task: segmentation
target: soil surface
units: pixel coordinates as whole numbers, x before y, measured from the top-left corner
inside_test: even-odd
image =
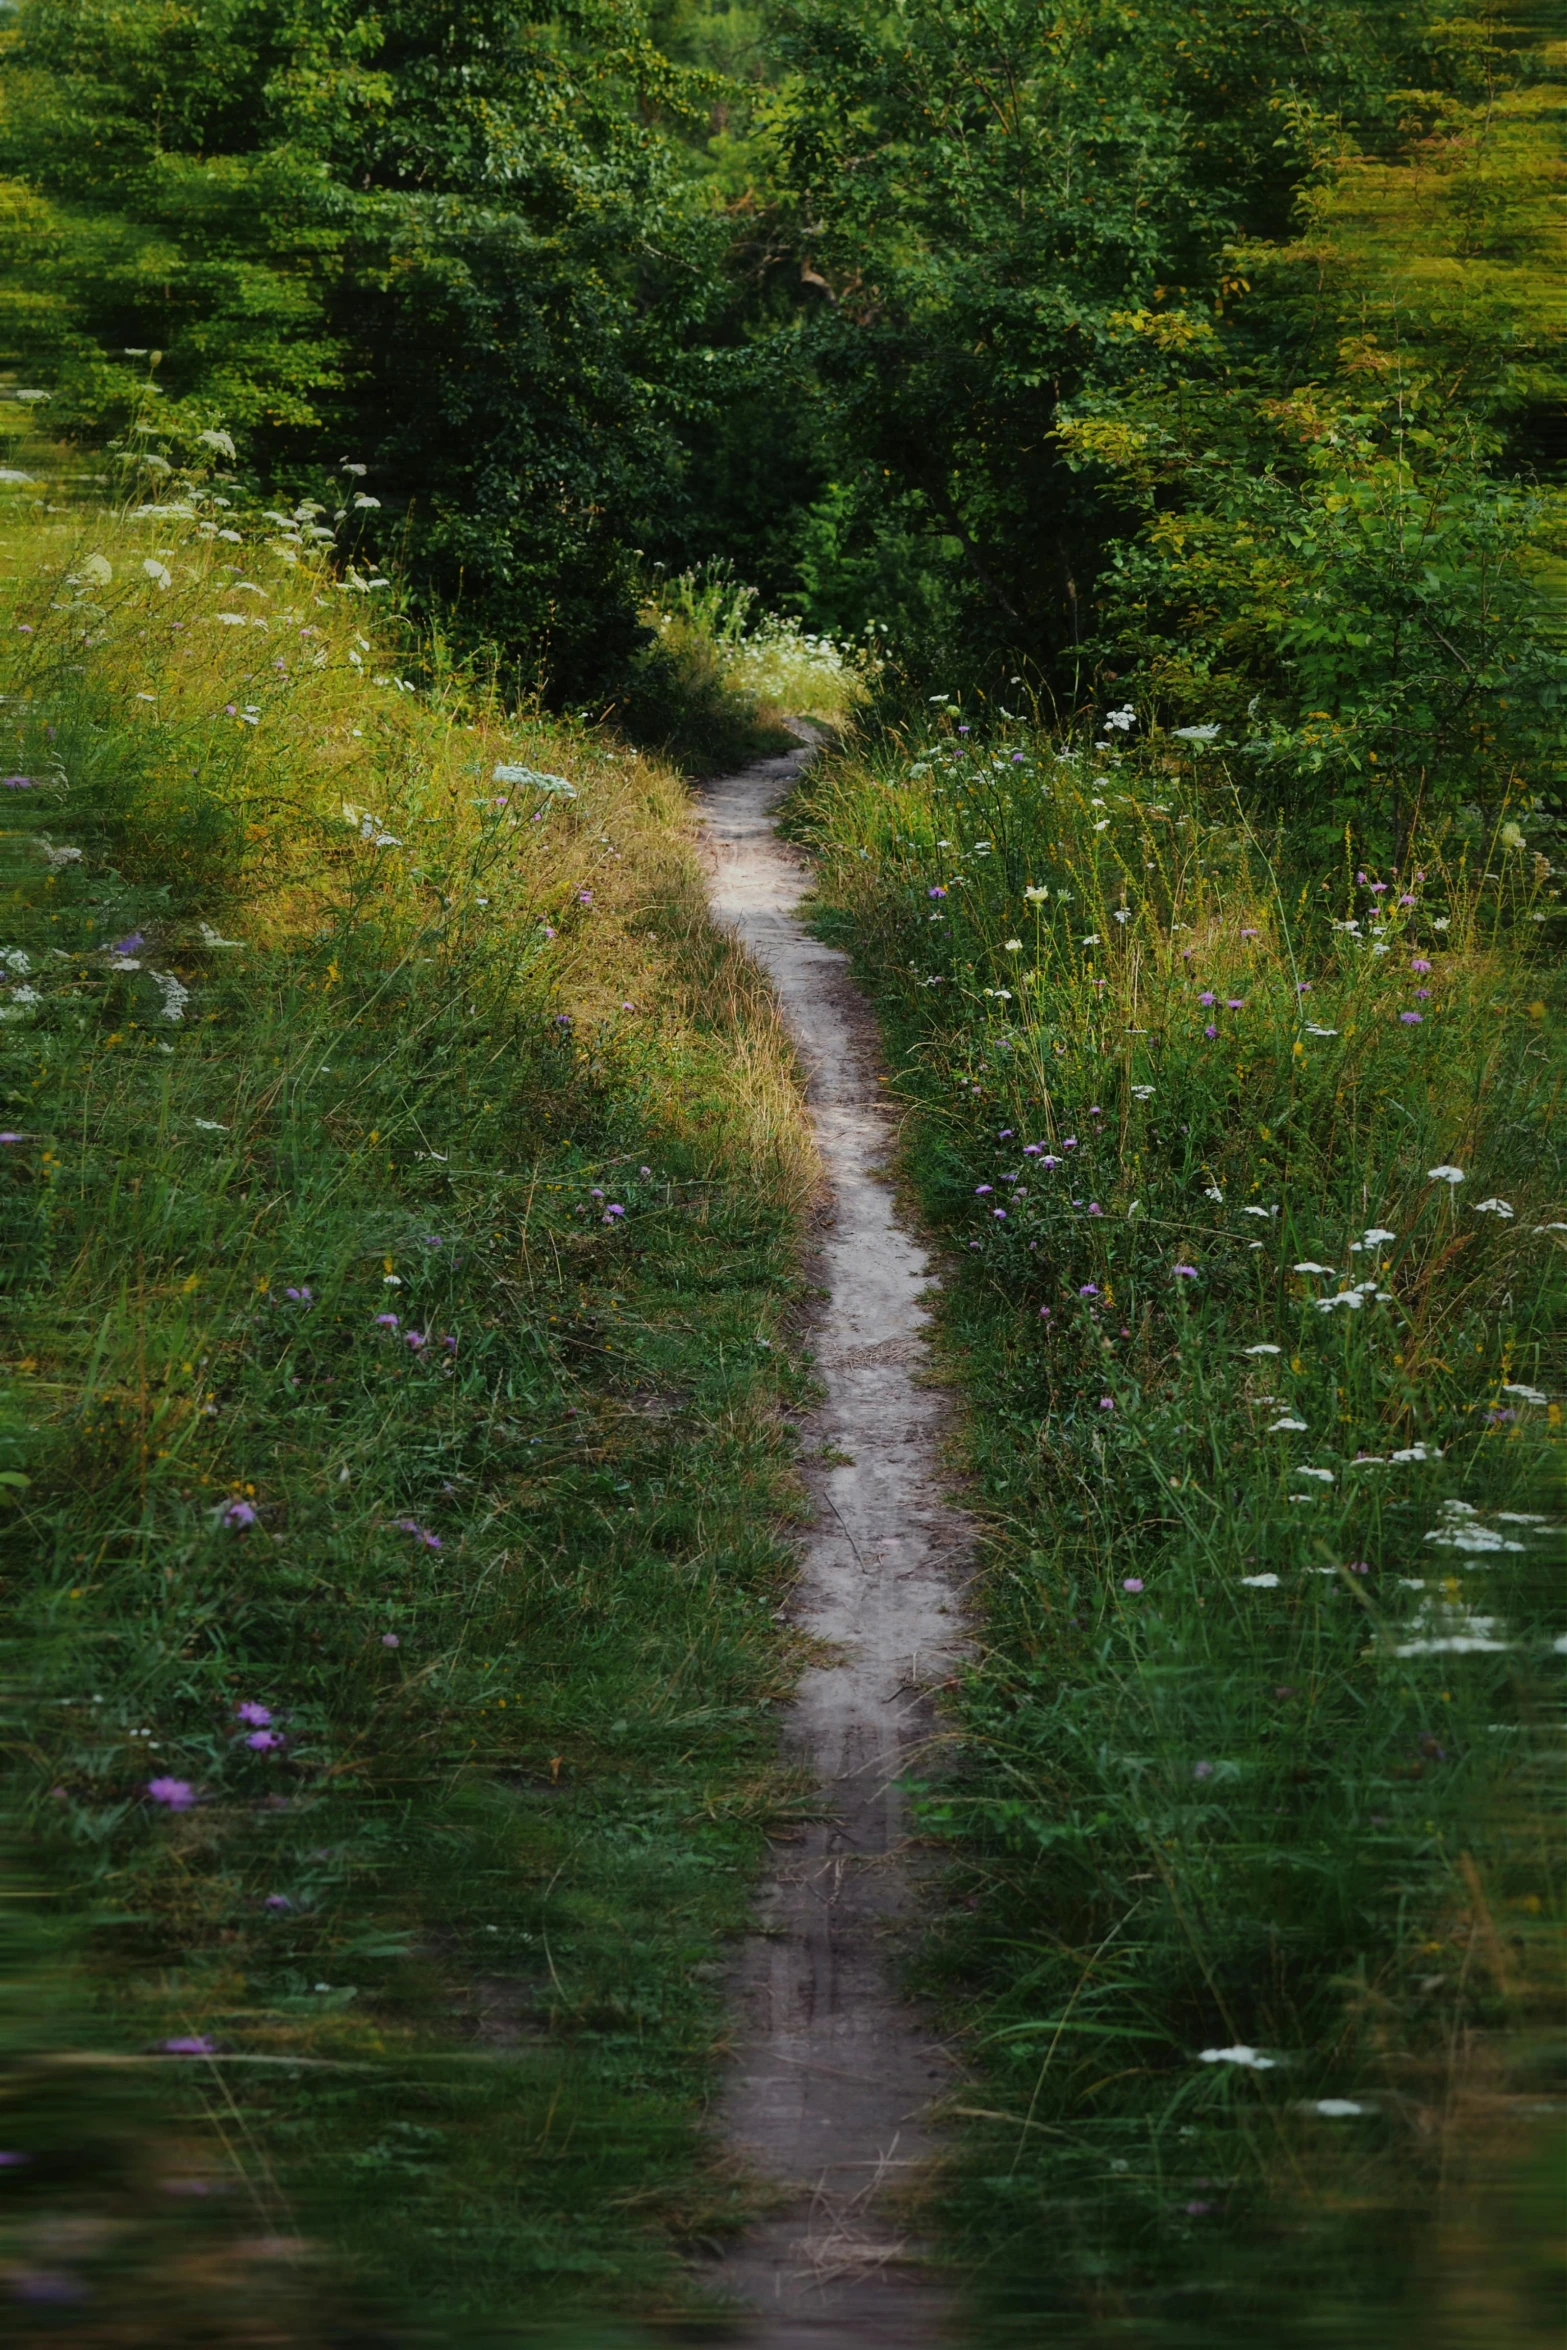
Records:
[[[731,2338],[753,2350],[915,2350],[949,2339],[949,2295],[917,2241],[917,2187],[936,2150],[928,2109],[954,2079],[953,2059],[894,1988],[900,1931],[916,1895],[918,1860],[907,1848],[901,1777],[936,1731],[930,1690],[950,1673],[963,1644],[959,1602],[970,1531],[941,1493],[942,1398],[917,1382],[925,1361],[929,1259],[900,1221],[885,1164],[895,1136],[878,1073],[875,1026],[840,954],[807,937],[794,916],[810,882],[805,863],[774,835],[772,816],[810,751],[765,762],[708,787],[701,798],[715,918],[734,929],[770,978],[807,1072],[809,1108],[831,1191],[820,1218],[821,1278],[828,1291],[813,1337],[826,1403],[809,1424],[805,1464],[816,1512],[791,1613],[823,1649],[785,1718],[785,1739],[823,1788],[822,1818],[775,1847],[772,1872],[735,1980],[736,2058],[721,2120],[740,2162],[779,2190],[770,2217],[714,2268],[713,2283],[751,2312]]]

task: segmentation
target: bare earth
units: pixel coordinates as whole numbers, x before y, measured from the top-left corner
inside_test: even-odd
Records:
[[[929,1689],[948,1674],[961,1647],[959,1604],[968,1529],[940,1493],[941,1398],[915,1382],[925,1360],[927,1257],[900,1223],[883,1167],[894,1136],[877,1078],[875,1030],[842,956],[805,936],[793,914],[808,885],[808,869],[773,833],[772,814],[808,752],[768,761],[710,786],[702,798],[715,918],[733,927],[770,977],[807,1069],[809,1105],[831,1188],[822,1237],[823,1280],[831,1292],[815,1332],[816,1362],[828,1396],[809,1433],[825,1456],[810,1472],[817,1522],[804,1554],[794,1618],[836,1658],[806,1672],[784,1732],[827,1794],[823,1820],[775,1848],[774,1869],[734,1984],[738,2049],[722,2120],[740,2161],[781,2189],[774,2214],[715,2269],[716,2286],[755,2312],[734,2336],[751,2350],[918,2350],[948,2338],[948,2295],[899,2212],[935,2150],[928,2107],[953,2081],[951,2057],[892,1988],[896,1938],[914,1889],[898,1780],[935,1729]]]

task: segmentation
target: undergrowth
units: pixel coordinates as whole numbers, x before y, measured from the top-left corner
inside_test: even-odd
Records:
[[[611,2313],[689,2310],[681,2248],[734,2220],[743,2189],[716,2166],[701,2129],[721,2033],[721,1943],[743,1923],[764,1821],[788,1803],[769,1720],[791,1662],[773,1615],[788,1571],[776,1524],[796,1506],[779,1410],[795,1392],[785,1336],[796,1212],[814,1177],[788,1050],[755,974],[710,927],[675,778],[599,737],[506,713],[424,647],[424,692],[400,673],[395,629],[294,543],[250,544],[195,483],[118,518],[14,488],[4,526],[4,1075],[8,2040],[0,2290],[12,2296],[12,2339],[187,2342],[537,2337],[585,2311],[594,2343],[617,2339]]]
[[[649,635],[615,715],[637,741],[654,745],[691,775],[706,776],[791,747],[799,739],[787,722],[804,718],[839,728],[863,702],[880,664],[873,646],[844,644],[828,635],[809,632],[787,616],[756,610],[757,592],[735,580],[730,566],[714,562],[671,577],[655,567],[648,579],[640,616]]]
[[[1494,832],[1417,840],[1401,870],[1301,870],[1289,838],[1261,840],[1200,741],[1062,752],[1021,724],[971,734],[952,711],[816,768],[795,797],[794,828],[820,857],[819,927],[852,951],[877,994],[907,1115],[906,1164],[927,1216],[955,1253],[941,1328],[985,1536],[978,1646],[922,1816],[950,1852],[952,1900],[926,1959],[928,1983],[964,2032],[972,2070],[946,2216],[988,2340],[1099,2341],[1524,2343],[1550,2327],[1549,2193],[1538,2133],[1550,2122],[1560,1961],[1559,1684],[1566,1641],[1559,1564],[1563,1200],[1557,885],[1551,824],[1526,802]]]

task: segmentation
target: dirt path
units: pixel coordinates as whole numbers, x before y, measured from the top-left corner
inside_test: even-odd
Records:
[[[742,2160],[783,2189],[776,2213],[717,2269],[715,2282],[758,2313],[736,2336],[754,2350],[916,2350],[944,2339],[947,2296],[899,2220],[897,2202],[933,2150],[925,2109],[951,2078],[950,2058],[891,1989],[890,1946],[912,1895],[898,1778],[934,1727],[927,1689],[947,1673],[959,1644],[958,1596],[967,1530],[940,1495],[940,1396],[915,1384],[924,1355],[926,1256],[899,1222],[883,1167],[893,1134],[878,1082],[875,1028],[840,955],[805,936],[793,914],[809,882],[803,863],[773,835],[771,816],[808,752],[758,765],[707,788],[702,810],[714,866],[712,904],[769,974],[808,1071],[810,1110],[832,1190],[820,1243],[828,1296],[814,1338],[827,1400],[808,1431],[817,1522],[803,1559],[794,1617],[835,1656],[806,1673],[784,1731],[828,1793],[827,1818],[775,1849],[774,1869],[735,1986],[741,2029],[723,2123]]]

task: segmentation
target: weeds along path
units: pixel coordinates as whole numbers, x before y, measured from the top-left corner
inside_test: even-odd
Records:
[[[948,1672],[960,1638],[959,1591],[967,1529],[942,1497],[938,1460],[942,1400],[917,1380],[924,1358],[926,1255],[899,1220],[884,1167],[893,1133],[877,1080],[875,1027],[840,954],[806,937],[795,917],[809,874],[773,830],[774,811],[810,753],[805,751],[755,765],[704,794],[714,916],[733,928],[770,977],[807,1071],[809,1109],[831,1189],[820,1236],[824,1301],[815,1346],[827,1399],[812,1422],[807,1467],[816,1509],[794,1606],[800,1628],[823,1646],[788,1716],[785,1738],[823,1788],[822,1816],[777,1849],[757,1931],[739,1966],[737,2052],[723,2123],[740,2159],[780,2190],[773,2212],[718,2269],[717,2284],[757,2311],[743,2338],[768,2350],[930,2344],[943,2335],[948,2296],[920,2260],[912,2195],[934,2149],[928,2108],[950,2079],[951,2059],[894,1990],[894,1944],[917,1888],[906,1842],[901,1777],[934,1730],[930,1689]]]

